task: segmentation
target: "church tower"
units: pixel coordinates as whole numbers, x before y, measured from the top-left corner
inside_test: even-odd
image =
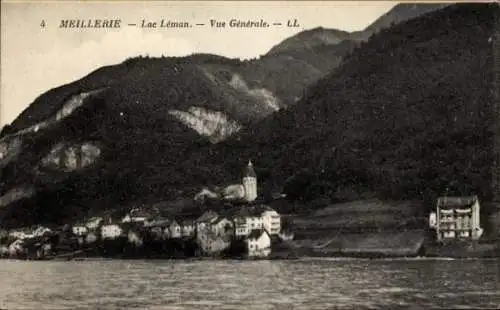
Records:
[[[250,160],[247,166],[244,171],[243,178],[243,185],[245,193],[245,200],[248,202],[254,201],[257,197],[257,177],[255,172],[251,161]]]

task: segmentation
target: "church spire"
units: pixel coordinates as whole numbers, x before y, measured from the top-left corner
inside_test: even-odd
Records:
[[[253,165],[250,159],[248,162],[248,164],[244,171],[244,177],[251,177],[256,178],[256,174],[253,168]]]
[[[252,163],[249,159],[248,164],[245,168],[243,175],[243,185],[245,193],[245,200],[248,202],[254,201],[257,197],[257,176],[253,168],[253,164]]]

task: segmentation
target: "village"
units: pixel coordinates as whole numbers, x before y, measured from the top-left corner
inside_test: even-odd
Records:
[[[4,258],[39,259],[69,259],[88,256],[131,257],[243,257],[255,259],[270,258],[273,245],[291,240],[294,236],[291,232],[283,230],[280,214],[268,206],[257,202],[257,177],[250,161],[244,172],[241,188],[243,203],[219,212],[208,210],[197,216],[181,216],[163,217],[157,209],[133,208],[122,218],[118,220],[107,217],[93,217],[83,221],[55,229],[41,226],[30,228],[0,232],[0,256]]]
[[[220,199],[224,206],[216,209],[205,208],[201,214],[175,215],[166,215],[154,207],[141,206],[130,209],[125,215],[118,218],[109,216],[93,217],[57,228],[52,228],[40,226],[0,232],[0,258],[11,258],[45,260],[54,259],[85,259],[93,257],[124,258],[235,258],[257,259],[292,258],[303,255],[322,256],[378,256],[382,254],[386,256],[490,256],[499,251],[495,244],[479,244],[484,231],[480,223],[480,204],[478,196],[458,197],[439,197],[435,206],[429,215],[424,229],[418,228],[410,232],[414,235],[405,241],[391,241],[390,237],[378,237],[374,233],[360,232],[367,242],[353,244],[342,240],[343,236],[338,234],[320,246],[312,244],[302,246],[294,240],[294,234],[289,226],[284,224],[283,215],[258,199],[256,174],[250,160],[243,173],[242,184],[233,184],[216,193],[205,188],[196,194],[193,199]],[[395,236],[406,234],[404,228],[391,233]],[[313,219],[311,224],[316,228],[318,219]],[[412,244],[410,248],[403,246],[404,242]],[[334,228],[327,235],[336,234]],[[379,245],[378,239],[387,245]]]

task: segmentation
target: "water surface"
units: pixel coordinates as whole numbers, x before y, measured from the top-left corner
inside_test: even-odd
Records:
[[[110,260],[106,261],[66,262],[49,261],[48,262],[0,260],[0,309],[227,309],[387,309],[472,308],[500,308],[500,260],[438,260],[416,259],[373,260],[351,259],[304,259],[292,261],[183,261],[179,260],[139,261]]]

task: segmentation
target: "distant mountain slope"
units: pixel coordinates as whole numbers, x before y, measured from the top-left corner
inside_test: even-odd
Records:
[[[452,4],[450,3],[402,3],[397,5],[388,12],[380,17],[374,22],[362,31],[351,33],[351,39],[356,40],[367,40],[372,35],[383,29],[420,16],[443,8]]]
[[[326,29],[322,27],[312,29],[303,31],[294,36],[286,39],[271,49],[267,54],[270,55],[291,51],[306,50],[314,50],[314,47],[328,45],[336,45],[349,38],[350,34],[349,32],[333,29]]]
[[[459,4],[400,24],[378,33],[343,62],[339,68],[307,90],[307,97],[293,108],[275,114],[256,126],[244,131],[221,145],[222,149],[212,155],[210,163],[221,166],[213,170],[223,171],[229,167],[234,172],[240,164],[250,157],[261,170],[265,187],[283,185],[287,178],[306,172],[316,186],[316,194],[331,193],[341,188],[354,188],[360,191],[371,191],[380,195],[421,198],[443,193],[447,188],[464,193],[476,192],[487,199],[490,193],[492,148],[491,115],[492,95],[492,41],[493,22],[498,16],[498,6],[491,4]],[[207,165],[207,160],[191,159],[185,166]]]
[[[270,75],[274,73],[272,68],[280,68],[278,72],[283,79],[268,79],[266,84],[271,90],[276,92],[289,105],[293,105],[303,94],[305,88],[336,68],[341,62],[343,58],[350,54],[352,50],[368,39],[372,35],[386,28],[448,6],[448,3],[405,3],[397,5],[370,25],[364,30],[351,33],[335,29],[327,29],[320,27],[303,31],[294,36],[286,39],[275,46],[265,55],[251,65],[258,66],[260,62],[264,62],[265,69],[258,72]],[[299,72],[302,73],[303,78],[294,76]],[[277,84],[281,85],[280,89],[273,86]],[[298,66],[303,63],[303,67]],[[290,81],[294,84],[286,83]]]

